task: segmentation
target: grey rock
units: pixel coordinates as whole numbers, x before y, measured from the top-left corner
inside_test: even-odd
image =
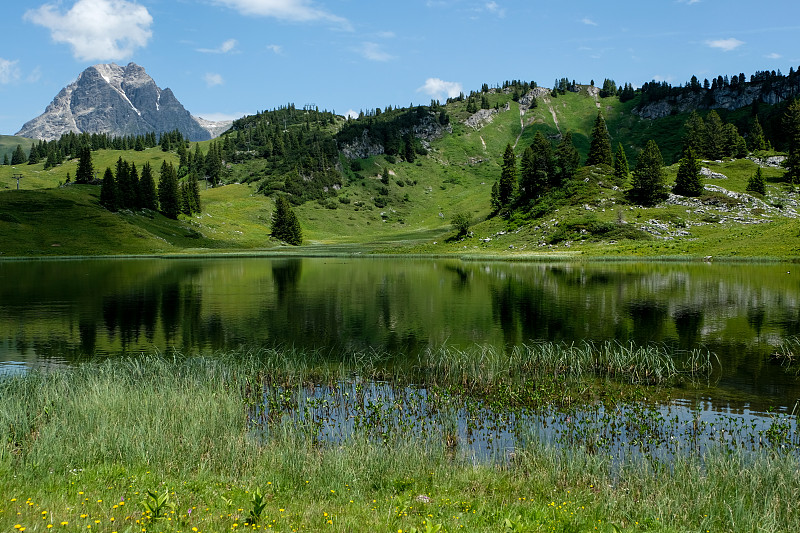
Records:
[[[215,137],[230,127],[230,123],[217,123],[196,118],[188,112],[169,89],[160,89],[141,66],[130,62],[125,68],[112,63],[94,65],[81,73],[77,79],[59,92],[42,115],[26,123],[16,135],[35,139],[54,140],[69,132],[80,133],[104,133],[117,136],[128,135],[142,135],[152,132],[161,133],[177,129],[191,141],[207,140]]]

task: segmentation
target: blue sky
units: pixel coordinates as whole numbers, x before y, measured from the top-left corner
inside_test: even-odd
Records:
[[[300,106],[310,104],[339,113],[379,107],[418,104],[511,79],[532,80],[546,87],[562,76],[583,83],[609,78],[636,86],[652,79],[684,84],[693,74],[701,79],[764,70],[788,70],[800,66],[800,2],[793,0],[750,2],[739,0],[628,0],[560,2],[556,0],[408,0],[401,2],[346,0],[30,0],[3,5],[3,30],[0,34],[0,134],[13,134],[28,120],[40,115],[60,89],[93,64],[114,62],[124,65],[131,61],[143,66],[161,88],[169,87],[192,114],[209,119],[232,118],[292,102]]]

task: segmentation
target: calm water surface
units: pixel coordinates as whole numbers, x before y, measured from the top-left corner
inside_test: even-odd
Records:
[[[705,347],[716,353],[720,363],[708,385],[685,391],[687,400],[701,399],[718,409],[739,411],[792,410],[800,396],[800,380],[775,361],[774,354],[783,340],[800,334],[800,268],[797,264],[725,265],[703,263],[633,264],[603,264],[464,262],[457,260],[278,258],[222,259],[150,259],[0,262],[0,373],[127,353],[162,351],[207,352],[250,344],[322,348],[332,353],[370,349],[415,355],[427,347],[445,344],[465,348],[476,344],[506,347],[535,340],[571,341],[612,339],[637,343],[659,342],[680,348]]]

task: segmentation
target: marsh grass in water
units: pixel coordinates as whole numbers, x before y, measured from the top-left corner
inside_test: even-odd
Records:
[[[480,411],[468,411],[485,402],[480,394],[468,409],[469,390],[456,366],[471,359],[475,372],[488,369],[477,390],[489,391],[525,366],[514,362],[511,374],[480,349],[471,354],[421,355],[415,367],[419,375],[437,369],[435,386],[415,380],[390,357],[355,353],[334,364],[327,353],[284,350],[244,350],[211,358],[148,356],[112,359],[53,371],[38,371],[0,379],[0,531],[61,531],[220,531],[244,529],[288,531],[421,531],[441,525],[441,531],[502,531],[508,522],[527,531],[697,531],[800,531],[800,518],[792,505],[800,498],[800,478],[795,451],[766,437],[763,446],[751,448],[709,445],[699,454],[689,445],[668,460],[646,453],[610,457],[603,449],[585,445],[592,428],[581,421],[576,405],[564,410],[563,401],[550,404],[574,438],[548,444],[527,431],[504,461],[481,461],[461,442],[449,447],[444,436],[458,424],[458,411],[481,417]],[[314,419],[283,419],[308,405],[309,417],[333,399],[310,393],[333,385],[348,394],[362,384],[362,406],[373,406],[352,416],[362,416],[366,428],[388,424],[407,409],[430,409],[440,426],[426,426],[427,436],[417,435],[418,426],[406,428],[384,439],[367,430],[356,431],[337,442],[321,440]],[[607,416],[640,435],[654,433],[651,409],[633,401]],[[285,391],[281,416],[254,417],[281,388]],[[138,502],[147,501],[148,492],[167,499],[157,522]],[[367,389],[384,385],[395,391],[416,390],[414,394],[381,400]],[[420,391],[439,398],[413,405]],[[787,438],[795,439],[797,425],[789,420]],[[249,491],[258,486],[261,497]]]

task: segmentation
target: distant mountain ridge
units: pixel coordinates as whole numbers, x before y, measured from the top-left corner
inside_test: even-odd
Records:
[[[215,138],[230,127],[230,123],[208,121],[194,117],[183,106],[169,89],[160,89],[144,68],[134,63],[122,67],[114,63],[95,65],[84,70],[76,80],[60,91],[42,115],[26,123],[16,135],[35,139],[54,140],[69,132],[80,133],[105,133],[118,136],[129,135],[141,135],[152,132],[160,133],[177,129],[191,141],[200,141]]]

